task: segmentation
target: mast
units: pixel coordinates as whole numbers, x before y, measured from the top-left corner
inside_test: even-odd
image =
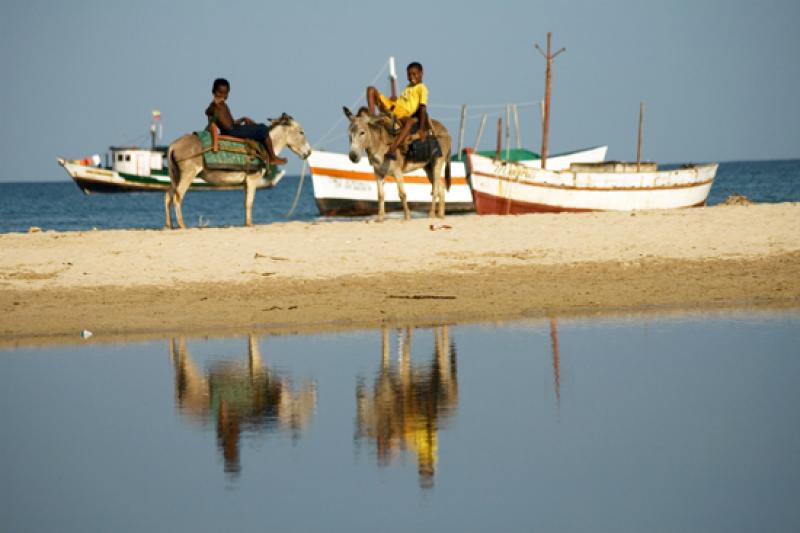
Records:
[[[159,133],[161,114],[159,110],[152,110],[152,118],[150,127],[151,141],[151,150],[155,151],[156,145],[157,133]]]
[[[391,90],[391,96],[393,99],[397,97],[397,78],[395,64],[395,60],[394,56],[390,56],[389,61],[389,74]]]
[[[637,148],[637,172],[641,171],[640,170],[641,156],[641,149],[643,137],[643,131],[644,109],[644,102],[640,102],[639,123],[638,133]]]
[[[545,105],[544,106],[543,132],[542,137],[541,160],[541,168],[545,170],[548,151],[549,121],[550,117],[551,86],[552,70],[552,61],[562,52],[566,50],[563,47],[553,54],[551,50],[551,40],[552,32],[547,32],[547,49],[546,54],[537,43],[534,47],[545,57],[546,61]]]
[[[457,153],[459,162],[462,160],[462,154],[464,138],[464,134],[467,108],[466,104],[463,104],[461,108],[458,141],[458,149]]]

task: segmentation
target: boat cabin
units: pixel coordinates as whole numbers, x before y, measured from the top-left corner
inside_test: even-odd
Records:
[[[107,160],[107,167],[117,172],[141,176],[149,176],[152,174],[163,174],[165,171],[165,163],[166,147],[156,147],[152,150],[138,147],[112,147],[110,149],[110,165]]]

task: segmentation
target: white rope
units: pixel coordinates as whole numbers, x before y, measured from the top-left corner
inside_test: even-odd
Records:
[[[339,126],[341,122],[344,118],[343,114],[327,132],[312,145],[312,147],[326,141],[328,136]],[[381,68],[368,85],[374,85],[380,77],[388,67],[388,60]],[[350,108],[355,108],[357,104],[361,101],[364,96],[363,92],[357,97],[351,105]]]
[[[286,215],[286,218],[290,218],[296,207],[301,194],[303,184],[307,168],[307,160],[304,160],[301,172],[300,179],[293,203]],[[312,149],[327,140],[328,141],[338,140],[342,136],[338,136],[332,139],[328,139],[328,136],[332,134],[339,126],[345,115],[342,115],[326,133],[314,143],[312,145],[311,143]],[[389,65],[389,61],[387,61],[373,78],[369,85],[374,85],[380,77],[387,69]],[[360,102],[364,95],[363,93],[354,100],[350,107],[353,108]]]
[[[286,215],[286,218],[290,218],[292,215],[296,207],[301,194],[302,188],[307,167],[307,160],[303,160],[303,164],[301,173],[300,177],[300,181],[292,204],[289,210]]]
[[[466,104],[469,109],[493,109],[491,108],[504,109],[508,105],[515,105],[518,107],[529,107],[538,105],[538,101],[534,101],[530,102],[520,102],[516,103],[512,102],[499,104]],[[455,109],[460,109],[463,104],[428,104],[428,107],[432,108]]]

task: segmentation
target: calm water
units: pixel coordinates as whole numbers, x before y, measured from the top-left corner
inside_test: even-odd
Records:
[[[379,330],[334,334],[216,338],[176,338],[128,344],[103,344],[99,338],[66,347],[0,349],[0,516],[3,531],[345,531],[610,531],[800,531],[800,386],[800,312],[750,313],[663,318],[643,317]]]
[[[47,230],[77,230],[123,228],[162,228],[164,221],[162,193],[84,195],[72,181],[52,183],[0,183],[0,233],[27,231],[32,225]],[[709,205],[718,204],[733,193],[742,194],[757,202],[773,202],[800,201],[800,160],[782,161],[735,162],[721,163],[709,197]],[[213,227],[241,225],[243,221],[243,193],[239,191],[189,192],[184,203],[185,222],[190,226],[206,225]],[[258,191],[253,209],[254,224],[265,224],[277,221],[284,221],[294,198],[299,178],[286,177],[275,189]],[[306,177],[301,197],[292,219],[310,220],[319,216],[314,200],[310,177]]]

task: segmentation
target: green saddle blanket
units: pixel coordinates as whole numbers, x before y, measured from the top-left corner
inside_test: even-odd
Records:
[[[194,133],[199,138],[203,152],[205,169],[214,170],[253,172],[267,168],[267,155],[264,147],[257,142],[249,139],[243,139],[239,141],[233,141],[225,139],[218,139],[219,151],[213,152],[213,141],[211,132],[203,130]]]

